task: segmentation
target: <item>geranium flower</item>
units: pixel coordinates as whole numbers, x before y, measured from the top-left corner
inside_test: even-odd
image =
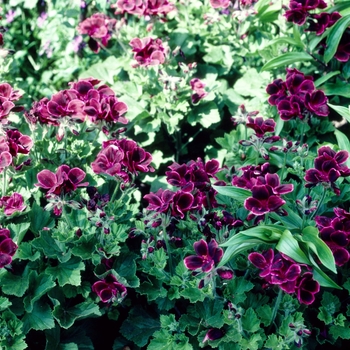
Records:
[[[327,4],[322,0],[294,0],[290,1],[289,6],[290,10],[289,11],[288,9],[284,15],[287,19],[288,22],[292,22],[298,24],[298,25],[302,25],[305,23],[306,19],[309,15],[309,11],[317,8],[322,9],[326,8]]]
[[[204,343],[209,340],[216,340],[222,338],[225,334],[222,329],[216,328],[213,328],[209,329],[205,336],[203,340],[203,344]]]
[[[66,165],[62,165],[58,167],[56,174],[48,170],[43,170],[37,174],[38,183],[34,185],[48,190],[48,194],[52,193],[57,195],[69,193],[75,191],[79,187],[83,187],[88,185],[88,181],[83,183],[82,182],[86,175],[84,171],[78,168],[74,168],[70,169],[70,167]]]
[[[154,211],[161,213],[167,213],[174,197],[176,193],[170,190],[165,190],[161,188],[155,193],[150,193],[144,196],[144,200],[145,199],[148,201],[149,205],[148,204],[147,210]]]
[[[309,15],[310,19],[308,20],[309,26],[305,31],[309,31],[316,32],[316,35],[322,35],[326,29],[332,26],[342,17],[338,12],[329,13],[325,12],[323,12],[319,14],[315,14]]]
[[[210,0],[210,5],[214,8],[226,8],[230,5],[231,1],[232,0]]]
[[[145,17],[147,15],[152,15],[154,16],[162,14],[164,15],[174,10],[175,6],[167,0],[148,0],[145,7],[143,15],[144,13]]]
[[[10,152],[9,146],[4,137],[0,137],[0,173],[7,167],[11,165],[12,163],[12,156]]]
[[[118,0],[116,4],[111,7],[116,7],[120,10],[116,10],[115,14],[122,14],[126,12],[127,13],[138,15],[142,15],[144,13],[145,9],[145,5],[143,0]]]
[[[200,79],[196,78],[195,78],[190,81],[191,88],[194,92],[195,93],[191,95],[191,98],[193,103],[197,103],[206,96],[209,94],[204,90],[205,85]]]
[[[200,270],[203,272],[208,273],[214,268],[215,264],[219,263],[223,255],[223,249],[219,248],[217,242],[213,239],[208,243],[202,239],[199,241],[194,243],[194,248],[196,255],[189,256],[184,259],[184,263],[187,269],[192,270]]]
[[[0,200],[0,208],[4,206],[4,213],[6,216],[10,216],[14,213],[18,211],[20,212],[24,211],[26,207],[24,204],[23,197],[19,193],[15,192],[10,196],[3,196]]]
[[[92,286],[92,291],[98,295],[102,302],[106,303],[110,302],[114,302],[116,300],[121,299],[125,297],[127,293],[127,290],[125,286],[121,283],[112,275],[108,275],[104,280],[95,282]]]
[[[9,146],[9,151],[13,157],[16,157],[18,153],[24,154],[28,154],[33,145],[33,141],[29,136],[25,135],[24,135],[16,129],[10,129],[6,131],[6,140]]]
[[[313,274],[310,272],[305,272],[300,279],[297,285],[297,292],[296,292],[299,302],[308,305],[312,304],[315,300],[315,294],[319,292],[320,290],[320,286],[318,282],[313,279]]]
[[[257,137],[260,138],[264,137],[265,133],[269,132],[272,133],[275,131],[275,127],[276,123],[273,119],[267,119],[265,120],[261,117],[251,118],[253,117],[248,117],[248,121],[246,124],[247,127],[252,129],[254,130]]]
[[[166,51],[161,40],[159,39],[153,39],[149,37],[140,39],[136,38],[132,39],[129,44],[131,46],[134,53],[134,58],[137,62],[135,67],[139,66],[148,67],[146,66],[158,65],[164,63]]]
[[[335,185],[335,181],[341,176],[346,177],[350,175],[350,169],[344,164],[347,160],[349,156],[348,151],[342,151],[336,152],[326,145],[318,149],[318,157],[315,159],[314,164],[315,168],[308,169],[304,178],[308,183],[305,187],[312,187],[322,183],[329,184],[335,193],[338,195],[340,194],[339,188]]]
[[[18,247],[13,241],[10,237],[10,232],[8,229],[0,228],[0,268],[4,267],[12,262],[12,258],[14,255]]]

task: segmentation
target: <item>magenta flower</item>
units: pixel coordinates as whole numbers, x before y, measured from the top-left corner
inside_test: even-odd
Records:
[[[75,191],[79,187],[83,187],[89,184],[86,182],[82,183],[86,175],[84,171],[78,168],[74,168],[70,169],[70,167],[66,165],[62,165],[58,167],[56,174],[48,170],[43,170],[37,174],[38,183],[34,185],[48,190],[47,194],[51,194],[59,195],[69,193]]]
[[[215,264],[219,263],[223,255],[223,249],[219,248],[217,242],[213,239],[208,243],[202,239],[199,241],[194,243],[194,248],[196,255],[189,256],[184,259],[184,263],[187,269],[192,270],[199,270],[206,273],[210,272],[214,268]]]
[[[329,108],[327,105],[328,100],[323,91],[320,90],[316,90],[311,93],[306,93],[305,98],[305,107],[314,114],[315,114],[319,116],[328,116],[329,114]]]
[[[203,344],[204,343],[209,340],[216,340],[222,338],[225,334],[222,329],[216,328],[213,328],[209,329],[205,336],[203,340]]]
[[[348,30],[346,30],[343,34],[341,39],[337,48],[337,50],[334,56],[338,61],[342,62],[346,62],[349,60],[350,56],[350,31]]]
[[[18,247],[13,241],[10,237],[10,232],[8,229],[0,228],[0,268],[4,267],[12,262],[12,258],[14,255]]]
[[[0,199],[0,208],[4,206],[4,213],[6,216],[10,216],[14,213],[16,212],[20,212],[24,211],[27,207],[24,205],[23,196],[18,193],[14,192],[11,196],[5,196],[1,198]]]
[[[261,165],[253,166],[251,166],[251,165],[240,168],[240,171],[242,171],[242,175],[240,176],[234,176],[232,180],[232,185],[236,186],[241,188],[250,189],[257,183],[257,179],[262,176],[263,178],[268,172],[269,166],[270,166],[268,162],[265,163]]]
[[[92,291],[98,295],[102,302],[106,303],[111,302],[118,301],[124,298],[127,294],[127,290],[125,286],[121,283],[112,275],[108,275],[104,280],[95,282],[92,286]]]
[[[327,7],[327,4],[322,0],[291,0],[289,4],[290,11],[288,9],[284,15],[287,19],[288,22],[292,22],[298,24],[298,25],[302,25],[305,23],[306,19],[309,15],[309,11],[317,8],[319,9],[323,9]]]
[[[147,0],[145,6],[143,15],[157,16],[162,15],[160,14],[165,15],[175,9],[175,6],[172,4],[167,0]]]
[[[7,142],[9,146],[9,151],[13,157],[16,157],[18,153],[23,154],[28,154],[33,145],[33,140],[28,136],[21,133],[16,129],[10,129],[6,131],[6,136]]]
[[[264,137],[265,133],[269,132],[272,133],[275,131],[275,127],[276,123],[273,119],[267,119],[265,120],[261,117],[251,118],[253,117],[248,117],[248,121],[246,124],[247,127],[252,129],[254,130],[257,137],[260,138]]]
[[[338,195],[340,194],[339,188],[335,185],[335,181],[340,177],[346,177],[350,175],[350,169],[344,164],[347,160],[349,156],[348,151],[342,151],[336,152],[327,146],[322,146],[318,151],[318,157],[315,159],[314,164],[315,168],[308,169],[304,178],[308,183],[305,187],[312,187],[322,183],[330,185],[334,192]]]
[[[80,23],[77,29],[80,34],[85,34],[89,35],[90,39],[88,43],[89,47],[93,52],[98,53],[100,49],[100,45],[107,46],[109,40],[116,24],[116,20],[109,17],[102,13],[96,13],[91,16]]]
[[[214,8],[226,8],[230,5],[231,1],[232,0],[210,0],[210,5]]]
[[[170,190],[159,189],[156,193],[151,193],[144,196],[144,200],[145,199],[148,201],[149,205],[148,204],[147,210],[154,211],[161,213],[167,213],[174,197],[176,193]]]
[[[154,65],[158,65],[164,63],[166,51],[161,40],[159,39],[153,39],[149,37],[140,39],[136,38],[132,39],[129,43],[134,53],[134,58],[137,62],[136,67],[141,66],[145,67]]]
[[[315,300],[315,294],[319,292],[320,290],[320,286],[318,282],[313,279],[313,274],[310,272],[305,272],[301,277],[297,285],[297,297],[300,303],[302,303],[308,305],[312,304]]]
[[[141,15],[145,12],[145,7],[144,0],[118,0],[116,4],[111,7],[116,7],[120,10],[116,10],[115,14],[119,14],[128,13],[137,15]]]
[[[205,85],[200,79],[196,78],[195,78],[190,81],[191,88],[194,92],[195,93],[191,95],[192,102],[194,103],[198,103],[201,99],[205,98],[208,94],[204,89]]]
[[[308,20],[309,26],[305,31],[309,31],[316,32],[316,35],[322,35],[326,29],[332,26],[342,17],[338,12],[329,13],[325,12],[323,12],[319,14],[315,14],[309,15],[310,19]]]
[[[12,156],[10,152],[9,146],[4,137],[0,137],[0,173],[7,167],[11,165],[12,163]]]

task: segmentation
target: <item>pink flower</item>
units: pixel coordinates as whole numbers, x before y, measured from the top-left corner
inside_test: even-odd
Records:
[[[28,136],[21,133],[16,129],[10,129],[6,131],[6,136],[9,147],[10,152],[13,157],[16,157],[18,153],[24,154],[28,154],[33,145],[33,140]]]
[[[10,152],[9,151],[9,147],[4,137],[0,137],[0,173],[7,167],[11,165],[12,161],[12,156]]]
[[[143,0],[118,0],[116,4],[111,7],[116,7],[120,10],[116,10],[115,14],[119,14],[128,13],[137,15],[141,15],[144,13],[145,9],[145,5]]]
[[[37,174],[38,183],[34,185],[48,190],[48,194],[52,193],[57,195],[69,193],[75,191],[79,187],[87,186],[89,184],[87,182],[81,183],[85,177],[85,172],[78,168],[74,168],[70,169],[70,167],[66,165],[61,165],[57,170],[56,174],[48,170],[43,170]]]
[[[4,207],[4,214],[7,216],[11,216],[13,213],[18,211],[21,212],[25,210],[26,206],[24,205],[23,198],[20,194],[15,192],[10,196],[5,196],[1,198],[0,199],[0,207]]]
[[[158,65],[164,63],[166,51],[161,40],[159,39],[154,39],[147,37],[142,39],[136,38],[132,39],[129,43],[134,53],[134,58],[138,63],[134,67],[140,66],[147,67],[147,66]]]
[[[92,287],[92,291],[98,295],[102,302],[106,303],[110,302],[114,302],[115,300],[124,298],[125,297],[127,293],[127,289],[126,288],[122,283],[118,282],[116,278],[112,275],[108,275],[104,280],[95,282]]]
[[[197,103],[202,99],[208,95],[208,93],[204,90],[205,85],[200,79],[196,78],[195,78],[190,81],[191,88],[194,92],[191,97],[193,103]]]
[[[14,255],[18,247],[12,240],[10,237],[10,232],[8,229],[0,228],[0,268],[4,267],[12,262],[12,258]]]
[[[230,5],[231,1],[229,0],[210,0],[210,5],[214,8],[226,8]]]

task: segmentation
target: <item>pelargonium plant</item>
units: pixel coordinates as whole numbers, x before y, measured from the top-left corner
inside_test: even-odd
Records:
[[[0,11],[0,261],[0,349],[213,349],[229,350],[346,348],[349,338],[349,280],[350,176],[349,145],[350,97],[347,83],[350,77],[349,20],[348,4],[344,1],[302,0],[286,1],[167,0],[63,1],[18,2],[4,2]]]

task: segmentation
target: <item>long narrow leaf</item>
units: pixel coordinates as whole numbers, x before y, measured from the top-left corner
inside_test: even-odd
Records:
[[[313,277],[320,285],[320,286],[338,289],[343,289],[337,284],[326,274],[317,266],[317,264],[311,256],[311,260],[313,268]]]
[[[261,71],[265,71],[269,70],[283,66],[287,66],[293,63],[297,62],[313,60],[312,56],[304,52],[290,52],[281,55],[272,59],[265,64],[261,69]]]
[[[338,46],[343,34],[349,25],[350,23],[350,15],[348,15],[337,21],[337,23],[333,26],[332,26],[329,32],[328,37],[326,43],[327,47],[324,53],[324,59],[325,63],[327,63],[332,59],[335,54],[337,50]]]
[[[338,71],[333,71],[335,72],[331,72],[327,74],[326,75],[321,77],[314,82],[315,87],[317,87],[321,85],[322,84],[327,81],[334,76],[339,74],[342,72]]]
[[[346,107],[334,105],[328,103],[328,106],[332,108],[334,110],[340,115],[344,118],[350,123],[350,109]]]
[[[334,132],[337,140],[338,146],[339,144],[340,149],[345,150],[350,153],[350,143],[348,137],[344,134],[338,130],[334,130],[336,131]],[[347,166],[350,166],[350,158],[348,158],[348,159],[346,162]]]
[[[236,200],[244,202],[244,200],[251,196],[252,195],[251,191],[237,187],[233,186],[217,186],[213,185],[212,187],[220,194],[236,199]]]

